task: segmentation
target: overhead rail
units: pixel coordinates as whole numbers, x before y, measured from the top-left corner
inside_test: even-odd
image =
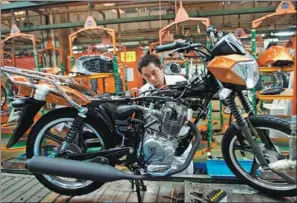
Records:
[[[259,8],[236,9],[226,10],[218,10],[203,12],[189,12],[189,17],[208,17],[215,16],[232,15],[236,15],[260,13],[274,12],[276,8],[277,7],[261,7]],[[121,24],[123,23],[146,22],[153,21],[157,21],[161,20],[159,15],[155,15],[153,16],[138,16],[137,18],[133,17],[122,18],[118,19],[113,19],[97,20],[96,23],[98,25]],[[39,25],[27,27],[20,27],[20,31],[23,32],[28,32],[41,30],[60,29],[66,28],[83,27],[85,22],[74,22],[70,23],[64,23],[49,25]],[[161,19],[164,20],[174,20],[176,16],[175,17],[175,13],[168,13],[170,14],[161,15]],[[3,34],[9,33],[11,31],[8,29],[2,29],[1,32]]]

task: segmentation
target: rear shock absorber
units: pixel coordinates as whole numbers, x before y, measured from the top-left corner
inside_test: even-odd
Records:
[[[238,92],[237,93],[239,98],[247,114],[248,113],[252,113],[250,114],[255,115],[255,113],[251,104],[249,101],[248,96],[241,91],[240,91]]]
[[[63,153],[67,149],[74,139],[77,134],[82,129],[84,121],[86,117],[86,115],[81,113],[78,113],[78,114],[73,121],[69,132],[65,139],[61,148],[61,152]]]

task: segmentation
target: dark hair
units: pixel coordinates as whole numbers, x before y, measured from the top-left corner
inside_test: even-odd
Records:
[[[158,57],[158,56],[151,54],[146,54],[148,55],[144,55],[140,60],[138,64],[138,70],[141,74],[142,72],[142,68],[147,66],[151,63],[153,63],[156,67],[160,67],[161,69],[161,63],[159,58]]]

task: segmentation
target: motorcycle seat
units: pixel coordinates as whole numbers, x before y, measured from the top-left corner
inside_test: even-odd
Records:
[[[285,90],[284,88],[280,87],[273,87],[275,88],[270,88],[262,90],[260,93],[262,95],[275,95],[279,94]]]

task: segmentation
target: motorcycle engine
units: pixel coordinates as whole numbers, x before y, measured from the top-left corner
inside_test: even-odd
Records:
[[[142,157],[147,166],[147,172],[152,174],[158,171],[167,170],[171,167],[171,163],[173,159],[175,151],[178,146],[178,138],[186,134],[188,130],[187,126],[185,126],[185,122],[187,119],[187,107],[173,102],[167,102],[158,110],[159,114],[156,114],[154,109],[151,103],[150,109],[154,111],[149,111],[145,112],[144,116],[146,124],[156,121],[154,124],[146,128],[145,130],[143,142],[140,143],[138,150],[138,154],[142,153]]]

